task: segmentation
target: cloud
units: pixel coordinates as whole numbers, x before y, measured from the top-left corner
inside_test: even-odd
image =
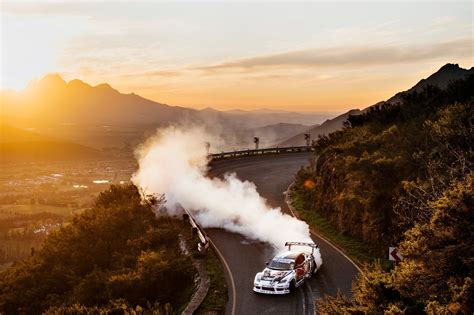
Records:
[[[255,68],[268,67],[315,67],[338,66],[366,66],[384,64],[389,64],[408,63],[439,58],[448,58],[447,62],[454,58],[472,56],[473,48],[473,43],[471,38],[465,38],[433,44],[421,45],[411,45],[399,46],[393,45],[338,47],[322,48],[299,50],[233,60],[213,65],[200,67],[196,69],[212,72],[223,70],[250,70]]]
[[[153,71],[147,72],[143,75],[150,76],[169,77],[175,77],[181,75],[181,71],[177,70],[163,70],[159,71]]]

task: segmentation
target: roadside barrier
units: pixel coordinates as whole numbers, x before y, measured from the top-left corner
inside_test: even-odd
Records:
[[[314,148],[311,146],[293,146],[291,147],[278,147],[258,149],[253,149],[234,151],[215,153],[209,155],[212,161],[234,158],[251,156],[266,155],[288,153],[314,152]]]

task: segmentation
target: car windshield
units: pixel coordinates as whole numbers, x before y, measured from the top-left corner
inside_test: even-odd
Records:
[[[291,261],[275,260],[273,260],[269,263],[268,268],[275,270],[289,270],[293,269],[293,264],[295,264]]]

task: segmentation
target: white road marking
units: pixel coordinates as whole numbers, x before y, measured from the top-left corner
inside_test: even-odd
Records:
[[[236,289],[234,279],[229,266],[223,255],[211,239],[209,237],[209,241],[219,257],[219,258],[224,265],[227,271],[231,283],[232,291],[232,306],[231,315],[235,315],[236,313]]]

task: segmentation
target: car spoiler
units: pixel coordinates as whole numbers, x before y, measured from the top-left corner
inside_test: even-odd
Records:
[[[285,246],[288,246],[288,250],[291,251],[291,247],[294,246],[307,246],[312,248],[312,252],[314,255],[314,250],[318,248],[318,245],[314,243],[300,242],[287,242],[286,241]]]

